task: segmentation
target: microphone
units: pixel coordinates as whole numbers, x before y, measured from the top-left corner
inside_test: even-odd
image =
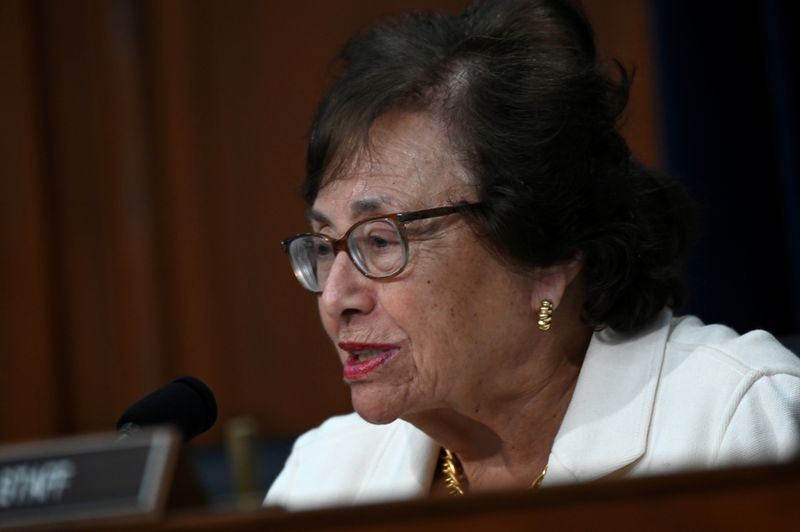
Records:
[[[217,418],[217,405],[213,393],[203,382],[193,376],[183,376],[147,395],[128,408],[117,421],[117,430],[120,434],[119,439],[125,439],[145,426],[165,424],[173,424],[179,429],[185,442],[206,431],[214,424]]]

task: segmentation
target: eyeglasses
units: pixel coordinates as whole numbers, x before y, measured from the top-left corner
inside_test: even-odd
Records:
[[[481,204],[473,203],[378,216],[357,222],[340,239],[334,239],[326,235],[315,233],[298,234],[281,242],[283,249],[289,256],[295,276],[303,287],[312,292],[319,293],[323,292],[337,252],[346,251],[351,260],[361,273],[370,279],[383,279],[392,277],[401,273],[407,265],[409,256],[408,239],[405,224],[414,221],[444,216],[466,211]]]

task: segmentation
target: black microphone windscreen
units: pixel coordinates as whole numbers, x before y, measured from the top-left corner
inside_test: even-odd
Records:
[[[204,383],[195,377],[184,376],[142,398],[127,409],[119,419],[116,426],[118,430],[127,425],[132,425],[140,427],[170,423],[176,425],[182,432],[185,442],[209,429],[215,423],[217,416],[217,406],[213,393]]]

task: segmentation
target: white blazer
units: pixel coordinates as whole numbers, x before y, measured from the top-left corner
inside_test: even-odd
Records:
[[[663,473],[685,469],[700,469],[749,462],[783,460],[793,457],[800,447],[800,360],[765,331],[756,331],[740,336],[726,326],[705,326],[695,317],[674,318],[666,309],[649,326],[632,337],[622,337],[607,329],[593,335],[572,398],[550,454],[545,486],[601,478]],[[370,425],[355,414],[331,418],[298,439],[285,466],[267,494],[264,504],[300,509],[331,505],[355,504],[418,497],[428,494],[440,447],[425,434],[401,419],[387,425]]]

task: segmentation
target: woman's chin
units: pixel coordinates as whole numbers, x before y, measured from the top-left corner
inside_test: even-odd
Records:
[[[390,423],[401,417],[394,405],[387,404],[386,395],[380,396],[378,394],[360,393],[356,390],[352,390],[351,395],[352,404],[356,413],[366,421],[370,423],[380,425]]]

